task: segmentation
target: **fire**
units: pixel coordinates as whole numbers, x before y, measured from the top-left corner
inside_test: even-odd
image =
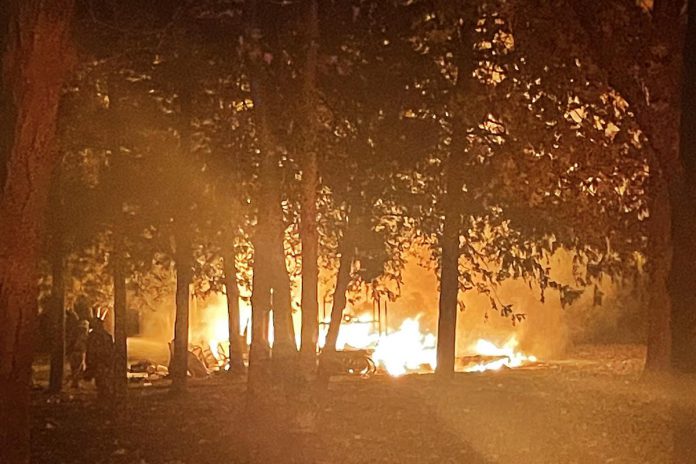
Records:
[[[389,374],[396,377],[411,372],[421,370],[425,367],[433,371],[436,366],[436,337],[432,334],[423,334],[420,330],[419,319],[415,319],[406,319],[397,331],[386,335],[380,338],[372,356],[377,366],[384,368]]]
[[[340,327],[337,343],[337,350],[364,349],[372,351],[371,358],[379,368],[396,377],[411,372],[434,369],[436,364],[436,339],[433,334],[421,332],[420,325],[417,317],[404,320],[399,329],[393,332],[381,333],[374,328],[374,322],[369,314],[364,314],[344,322]],[[325,323],[320,335],[319,346],[324,347],[328,324]]]
[[[375,347],[379,339],[379,335],[374,329],[374,323],[369,314],[363,314],[356,317],[349,317],[341,324],[336,344],[337,350],[364,349],[370,349]],[[319,348],[323,348],[325,344],[328,331],[329,321],[328,319],[321,324],[318,343]]]
[[[484,339],[480,339],[473,345],[472,350],[478,357],[482,357],[493,358],[490,360],[481,362],[471,365],[464,367],[464,372],[482,372],[490,370],[500,370],[502,367],[513,368],[519,367],[525,364],[537,362],[537,358],[533,355],[529,355],[516,351],[518,344],[517,338],[513,336],[506,343],[501,346],[497,346],[492,342]]]
[[[405,319],[397,330],[381,332],[369,312],[356,316],[346,318],[340,327],[337,343],[337,350],[368,350],[377,368],[395,377],[414,372],[433,371],[436,366],[436,336],[421,329],[419,317]],[[469,361],[461,369],[465,372],[481,372],[500,369],[504,367],[513,368],[537,362],[537,358],[517,351],[518,343],[517,338],[513,336],[500,346],[488,340],[479,339],[471,347],[471,355],[461,358],[464,362]],[[201,339],[206,340],[211,353],[218,360],[220,368],[225,368],[228,346],[228,325],[226,307],[221,306],[210,313],[201,335]],[[250,343],[250,308],[243,307],[240,316],[240,326]],[[328,320],[320,324],[319,347],[323,349],[328,329]],[[298,316],[295,321],[297,335],[300,335],[300,321]],[[274,330],[269,326],[269,338],[272,344]]]

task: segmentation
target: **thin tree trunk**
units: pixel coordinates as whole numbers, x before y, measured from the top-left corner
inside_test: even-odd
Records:
[[[243,353],[244,351],[244,342],[240,332],[240,311],[239,304],[240,294],[237,279],[237,270],[233,243],[226,252],[223,261],[223,265],[225,277],[224,280],[228,313],[229,353],[229,372],[236,374],[244,371]]]
[[[187,231],[181,230],[176,233],[175,254],[176,276],[176,314],[173,349],[172,376],[172,389],[176,394],[186,390],[187,383],[188,365],[189,321],[190,286],[192,278],[192,243]],[[187,228],[189,224],[178,224],[176,227]]]
[[[74,60],[69,34],[74,7],[74,0],[33,1],[13,0],[6,5],[10,12],[7,48],[3,52],[3,81],[11,106],[3,109],[14,116],[2,135],[8,135],[7,151],[2,157],[4,165],[0,196],[0,444],[0,463],[29,463],[29,398],[33,341],[37,310],[37,270],[52,172],[58,161],[58,152],[53,149],[57,113],[61,88]]]
[[[64,380],[65,350],[66,350],[65,341],[66,322],[65,315],[64,280],[63,276],[64,264],[62,249],[52,250],[52,274],[51,305],[50,309],[51,313],[51,351],[49,385],[49,391],[53,393],[61,392]]]
[[[127,310],[127,304],[126,281],[127,277],[126,258],[126,217],[123,210],[124,205],[122,198],[116,198],[111,205],[112,239],[112,258],[110,263],[112,276],[113,289],[114,345],[113,371],[112,375],[114,398],[114,406],[118,407],[125,402],[127,395],[127,334],[126,330]],[[123,135],[120,130],[122,120],[118,75],[109,75],[109,110],[112,114],[114,123],[111,129],[111,156],[110,165],[115,173],[107,180],[111,183],[110,188],[117,192],[127,190],[126,186],[117,174],[119,170],[124,169],[124,162],[120,153]]]
[[[302,318],[301,341],[301,353],[305,359],[314,361],[317,349],[319,304],[318,299],[318,248],[317,211],[318,163],[316,149],[316,125],[315,121],[316,103],[316,75],[319,33],[318,0],[310,0],[307,22],[308,30],[307,53],[304,72],[305,125],[304,150],[302,161],[302,187],[300,229],[302,249],[302,281],[301,302]]]
[[[439,309],[438,314],[437,357],[436,375],[443,380],[454,376],[456,348],[456,332],[458,305],[459,281],[460,236],[463,216],[467,214],[462,208],[462,190],[464,179],[465,159],[467,151],[465,128],[470,126],[467,104],[456,101],[459,96],[470,98],[474,90],[475,80],[473,76],[476,65],[476,59],[474,55],[474,36],[476,14],[470,5],[462,5],[464,21],[460,23],[458,33],[459,46],[461,50],[457,60],[458,76],[453,106],[457,114],[453,122],[453,138],[445,168],[444,222],[441,249]]]
[[[440,290],[438,319],[437,358],[436,374],[442,378],[449,378],[454,374],[456,342],[456,326],[458,306],[459,278],[458,264],[460,255],[461,212],[459,207],[463,180],[460,164],[454,157],[463,155],[463,153],[453,153],[449,155],[446,174],[446,189],[444,201],[444,224],[441,248]]]
[[[672,235],[674,250],[668,284],[672,305],[672,365],[676,370],[686,373],[696,373],[696,242],[696,190],[694,183],[696,179],[696,68],[696,0],[688,0],[689,18],[684,46],[684,62],[682,92],[682,105],[680,151],[681,176],[674,176],[670,193],[670,202],[672,210]]]
[[[126,274],[124,251],[124,239],[119,228],[115,228],[114,235],[114,244],[112,268],[113,287],[114,327],[114,342],[113,381],[115,405],[117,407],[123,404],[127,396],[127,350],[126,315],[127,307]]]
[[[269,327],[269,313],[271,305],[271,283],[267,239],[261,235],[264,231],[260,213],[254,243],[254,259],[252,281],[251,312],[251,328],[252,332],[250,349],[249,353],[248,380],[249,391],[252,393],[265,383],[267,364],[270,359],[270,345],[268,337]],[[263,206],[259,205],[260,211]]]
[[[325,344],[323,349],[327,352],[335,352],[340,328],[343,318],[343,312],[345,309],[347,301],[347,291],[351,281],[351,270],[354,254],[354,247],[350,232],[346,230],[346,234],[341,239],[341,254],[339,262],[339,268],[337,273],[335,290],[334,290],[330,321]]]
[[[249,360],[249,367],[259,362],[262,362],[270,358],[270,346],[268,335],[270,312],[270,283],[268,279],[268,274],[258,267],[255,260],[254,271],[252,282],[253,287],[251,300],[252,310],[252,333]]]
[[[269,326],[272,282],[271,271],[271,256],[268,219],[270,205],[267,191],[261,186],[261,190],[257,193],[258,197],[257,223],[253,240],[254,256],[252,281],[251,312],[252,333],[249,357],[249,381],[253,382],[258,376],[254,373],[264,371],[263,365],[270,359]],[[263,158],[261,165],[261,176],[266,175],[265,172],[268,168],[268,158]]]
[[[190,288],[193,277],[193,253],[192,220],[190,209],[195,202],[187,185],[175,178],[170,180],[180,197],[174,207],[174,230],[173,234],[175,243],[174,259],[176,270],[176,301],[173,352],[172,392],[176,394],[184,392],[187,388],[190,321]],[[182,84],[177,88],[179,108],[179,144],[173,160],[173,168],[170,172],[176,177],[187,171],[192,155],[191,126],[193,106],[193,95],[192,90],[194,82],[190,71],[184,71]],[[183,56],[180,63],[184,66],[191,65]]]
[[[66,327],[65,308],[64,261],[64,249],[62,227],[60,219],[61,207],[61,201],[59,183],[59,167],[54,176],[52,188],[51,212],[49,214],[51,226],[50,254],[52,281],[50,306],[49,310],[51,314],[51,351],[49,385],[49,392],[56,393],[62,390],[64,379]]]

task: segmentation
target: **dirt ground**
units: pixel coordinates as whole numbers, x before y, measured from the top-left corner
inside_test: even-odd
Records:
[[[328,393],[312,395],[311,405],[301,414],[289,407],[277,391],[271,399],[249,404],[244,382],[219,376],[191,383],[188,395],[178,398],[169,396],[165,384],[130,388],[128,405],[118,410],[117,418],[96,404],[91,388],[54,397],[36,391],[33,424],[33,462],[44,463],[389,463],[696,463],[696,379],[647,379],[640,377],[641,351],[637,347],[588,347],[577,351],[572,359],[527,368],[480,374],[458,374],[452,382],[440,384],[430,375],[413,375],[394,379],[380,374],[370,379],[335,377],[330,384]]]

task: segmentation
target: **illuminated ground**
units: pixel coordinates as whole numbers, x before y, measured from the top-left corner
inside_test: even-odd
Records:
[[[223,377],[193,383],[188,398],[173,399],[166,396],[166,389],[154,387],[132,389],[129,409],[121,425],[105,422],[89,391],[50,405],[44,395],[37,392],[33,442],[35,462],[193,463],[497,463],[696,463],[696,397],[696,380],[680,380],[677,386],[639,380],[635,349],[597,348],[581,352],[577,359],[540,368],[481,374],[461,374],[449,385],[439,387],[429,375],[392,379],[382,375],[368,380],[333,379],[329,394],[316,399],[315,430],[291,428],[280,399],[271,401],[253,414],[245,414],[244,383],[229,384]]]

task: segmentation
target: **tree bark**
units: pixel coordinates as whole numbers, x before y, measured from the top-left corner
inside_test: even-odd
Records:
[[[458,307],[459,279],[459,269],[461,220],[460,201],[463,180],[461,165],[455,157],[463,157],[464,153],[453,152],[448,156],[446,176],[446,189],[444,201],[444,223],[441,247],[439,310],[438,314],[437,359],[436,374],[441,378],[448,378],[454,375],[456,342],[456,326]]]
[[[14,115],[11,127],[7,127],[11,140],[3,157],[5,161],[3,182],[0,194],[0,444],[0,462],[15,463],[29,462],[29,397],[33,351],[33,338],[37,309],[37,270],[52,172],[58,160],[58,153],[53,147],[61,88],[74,60],[70,36],[70,28],[74,7],[74,0],[14,0],[6,5],[10,9],[8,43],[3,55],[3,90],[8,93],[12,108],[2,108]]]
[[[337,273],[335,290],[334,290],[330,322],[323,351],[330,352],[335,352],[337,348],[336,346],[344,311],[347,303],[347,291],[351,281],[351,271],[354,255],[354,245],[352,242],[352,235],[348,229],[342,239],[341,237],[339,268]]]
[[[592,59],[606,74],[609,85],[618,91],[629,104],[638,124],[646,135],[654,158],[650,160],[652,178],[648,193],[651,208],[649,221],[648,268],[650,276],[648,349],[645,368],[647,372],[664,371],[670,369],[670,360],[673,320],[672,297],[669,293],[668,282],[673,241],[671,237],[671,207],[669,199],[673,196],[673,185],[682,175],[679,163],[679,132],[680,104],[679,97],[682,49],[680,20],[681,0],[655,0],[652,30],[647,33],[646,43],[639,43],[639,50],[634,50],[635,42],[627,43],[629,35],[625,28],[627,24],[623,7],[618,12],[609,10],[613,4],[609,2],[593,3],[574,1],[571,5],[579,23],[586,32],[586,49]],[[649,73],[641,74],[638,78],[626,69],[652,69]],[[613,15],[617,18],[614,25],[605,21]],[[666,49],[662,57],[654,51]],[[605,47],[605,43],[614,43],[613,47]]]
[[[180,196],[173,205],[174,230],[173,235],[175,244],[174,259],[176,269],[175,324],[173,347],[172,378],[171,390],[175,395],[187,390],[190,319],[190,288],[193,278],[193,232],[191,207],[195,205],[195,199],[186,183],[182,183],[176,177],[187,171],[192,155],[191,125],[193,117],[193,107],[194,99],[192,90],[195,83],[191,69],[181,71],[183,79],[177,91],[179,107],[178,131],[179,143],[173,159],[171,173],[175,177],[170,180],[175,193]],[[179,58],[181,66],[191,66],[185,55]]]
[[[51,236],[49,252],[50,256],[52,280],[50,306],[48,310],[50,311],[51,351],[49,383],[49,391],[53,393],[61,392],[64,379],[66,328],[65,308],[64,259],[63,227],[60,219],[62,208],[59,168],[56,168],[52,183],[50,206],[52,210],[49,214]]]
[[[477,15],[470,5],[463,5],[457,35],[460,51],[457,61],[458,77],[450,104],[454,112],[452,141],[445,167],[445,192],[443,202],[443,212],[444,216],[443,235],[441,240],[440,287],[438,314],[437,356],[435,373],[439,379],[447,379],[453,377],[455,367],[457,316],[458,308],[460,241],[462,218],[466,213],[462,207],[462,192],[467,149],[465,128],[472,127],[472,122],[468,120],[471,109],[467,102],[458,101],[462,96],[473,100],[474,85],[475,79],[473,75],[476,65],[476,58],[474,54],[474,33]]]
[[[257,238],[254,242],[254,261],[252,281],[252,294],[251,298],[252,314],[252,333],[249,357],[249,362],[250,376],[252,371],[257,365],[262,363],[270,358],[270,346],[268,338],[269,319],[271,303],[270,296],[271,286],[267,254],[264,250],[263,242]]]
[[[121,406],[127,397],[127,341],[126,324],[127,314],[126,269],[123,232],[118,228],[114,229],[114,243],[112,267],[114,319],[114,348],[113,371],[113,382],[115,406]]]
[[[671,303],[667,286],[667,280],[672,258],[671,227],[671,209],[669,205],[669,194],[666,184],[662,182],[654,187],[650,206],[651,216],[648,223],[650,240],[648,254],[651,258],[646,265],[650,283],[648,317],[648,329],[645,371],[652,373],[664,372],[670,370],[671,348]]]
[[[127,273],[126,251],[127,217],[124,211],[124,199],[117,195],[109,205],[112,233],[112,252],[110,258],[110,268],[112,275],[113,290],[114,342],[113,373],[112,372],[114,406],[118,406],[127,400],[127,373],[128,369],[127,358],[127,294],[126,285]],[[125,191],[128,187],[118,173],[124,166],[121,150],[123,134],[120,129],[122,125],[121,105],[118,76],[110,75],[108,80],[109,98],[109,110],[112,114],[114,123],[110,129],[111,149],[111,156],[110,165],[112,169],[112,174],[108,179],[110,189],[115,192]]]
[[[244,371],[244,363],[243,359],[244,345],[244,341],[240,331],[240,311],[239,304],[240,294],[237,279],[237,273],[236,258],[233,244],[231,244],[223,259],[224,280],[228,313],[229,353],[229,373],[237,374]]]
[[[292,313],[290,283],[285,262],[285,253],[283,240],[285,227],[283,217],[281,189],[282,182],[281,157],[277,141],[273,134],[270,115],[271,89],[264,50],[259,40],[261,30],[257,21],[257,1],[250,1],[247,6],[247,17],[252,29],[248,35],[251,45],[251,49],[248,55],[255,115],[254,121],[262,157],[259,176],[258,207],[258,217],[254,242],[254,270],[252,296],[252,343],[250,355],[250,380],[253,376],[251,371],[256,359],[263,361],[267,344],[265,335],[260,332],[268,316],[267,302],[272,298],[274,332],[273,357],[283,358],[297,352],[292,321]],[[273,63],[281,61],[268,53]]]
[[[271,203],[271,235],[272,239],[271,248],[272,303],[273,313],[274,339],[272,351],[272,357],[276,360],[286,359],[297,354],[297,349],[292,314],[292,302],[290,280],[287,269],[284,242],[284,234],[285,228],[282,213],[279,186],[280,176],[276,175],[277,182],[272,183],[266,187],[275,193]]]
[[[172,392],[179,393],[185,391],[187,386],[188,364],[189,323],[190,286],[192,278],[192,242],[187,230],[189,224],[176,224],[177,227],[183,229],[177,231],[175,236],[176,294],[176,313],[173,349],[172,376]]]
[[[696,178],[696,55],[696,0],[689,0],[688,5],[689,17],[684,45],[684,62],[683,73],[680,154],[681,176],[674,178],[670,192],[670,201],[672,212],[672,236],[674,251],[668,281],[668,286],[672,304],[672,365],[677,371],[687,373],[696,373],[696,239],[696,189],[694,185]]]
[[[301,341],[301,353],[305,359],[314,361],[317,349],[319,305],[318,298],[318,248],[319,242],[317,226],[317,213],[318,163],[316,149],[316,125],[315,121],[316,103],[316,75],[319,33],[318,0],[310,0],[307,22],[308,30],[308,40],[304,74],[305,124],[304,151],[302,159],[302,187],[300,229],[302,249],[302,279],[301,302],[302,318]]]

